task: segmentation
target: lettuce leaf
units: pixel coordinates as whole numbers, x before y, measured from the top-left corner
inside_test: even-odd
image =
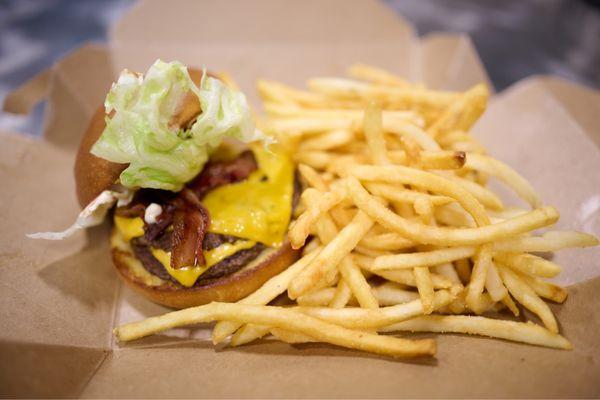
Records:
[[[91,150],[92,154],[113,162],[130,164],[120,175],[120,184],[130,188],[151,188],[178,191],[201,171],[210,154],[226,136],[246,142],[262,139],[269,141],[254,126],[246,98],[241,92],[230,89],[219,80],[203,75],[199,88],[193,83],[184,65],[178,62],[164,62],[158,59],[143,77],[124,70],[106,97],[105,106],[107,115],[112,113],[112,117],[106,117],[106,128]],[[203,111],[189,129],[179,129],[168,124],[183,96],[190,91],[197,95]]]

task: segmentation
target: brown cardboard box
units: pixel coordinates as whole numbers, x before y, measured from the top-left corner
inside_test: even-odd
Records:
[[[554,307],[561,324],[561,331],[574,345],[573,351],[559,351],[482,338],[457,335],[425,335],[438,338],[439,350],[436,359],[416,362],[399,361],[318,344],[294,346],[266,341],[235,349],[212,349],[206,328],[180,329],[125,345],[116,344],[110,332],[115,325],[166,311],[131,293],[118,282],[107,251],[107,226],[95,228],[62,242],[31,241],[23,235],[28,232],[59,229],[70,225],[78,211],[72,175],[74,149],[94,109],[100,104],[114,77],[121,68],[144,70],[155,58],[178,59],[187,64],[230,72],[256,106],[258,100],[253,85],[257,78],[269,78],[299,85],[309,76],[341,74],[351,62],[370,62],[439,89],[463,89],[488,79],[468,37],[440,34],[418,39],[410,26],[377,1],[248,1],[230,2],[150,1],[137,4],[111,31],[109,47],[89,45],[77,50],[6,99],[5,110],[24,112],[44,95],[49,103],[43,142],[10,133],[1,133],[0,160],[0,220],[4,223],[0,235],[0,396],[163,397],[583,397],[600,396],[600,317],[596,310],[600,300],[600,249],[567,250],[555,257],[565,270],[558,281],[571,286],[567,303]],[[547,203],[557,206],[563,215],[558,226],[600,234],[600,96],[597,92],[549,77],[536,77],[520,82],[492,99],[489,109],[474,130],[493,155],[511,164],[533,183]]]

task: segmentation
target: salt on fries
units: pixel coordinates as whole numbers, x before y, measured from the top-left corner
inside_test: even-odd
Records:
[[[543,298],[562,304],[567,296],[566,290],[543,279],[558,276],[562,267],[529,252],[548,252],[570,247],[598,246],[596,237],[580,232],[552,231],[536,236],[531,231],[553,225],[559,218],[558,210],[544,204],[529,182],[506,164],[492,158],[468,132],[486,108],[488,92],[483,84],[461,93],[429,90],[375,67],[359,64],[349,68],[349,78],[316,78],[308,81],[309,91],[295,89],[280,83],[261,80],[257,85],[268,117],[259,124],[264,131],[274,134],[295,158],[304,187],[297,219],[290,225],[289,238],[294,249],[304,246],[303,257],[283,272],[267,281],[260,289],[235,304],[217,303],[181,310],[116,328],[115,335],[124,342],[171,328],[201,322],[217,321],[212,334],[214,344],[221,342],[231,335],[230,345],[238,346],[268,335],[288,343],[323,342],[395,357],[431,356],[436,352],[433,339],[413,340],[388,335],[400,332],[452,332],[484,336],[561,349],[571,349],[571,344],[559,334],[557,321]],[[505,206],[496,194],[486,186],[489,177],[499,179],[525,201],[531,210]],[[537,315],[543,325],[480,316],[505,310],[519,316],[519,304]],[[296,302],[282,308],[267,305],[283,293]]]

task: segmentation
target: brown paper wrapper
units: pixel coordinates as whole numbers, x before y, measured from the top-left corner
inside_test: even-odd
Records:
[[[4,109],[24,113],[44,95],[49,101],[43,142],[8,133],[0,133],[1,220],[5,223],[0,233],[0,321],[0,396],[169,397],[587,397],[600,396],[600,319],[595,311],[600,298],[599,249],[561,251],[555,258],[565,269],[557,281],[570,287],[567,303],[554,307],[564,335],[574,344],[574,351],[560,351],[465,335],[419,335],[437,338],[439,351],[435,359],[412,362],[398,361],[321,344],[291,345],[266,341],[234,349],[213,349],[207,328],[180,329],[125,345],[116,344],[110,332],[116,325],[167,311],[135,295],[117,281],[108,251],[108,225],[88,230],[62,242],[33,241],[23,236],[30,232],[61,229],[71,224],[78,211],[72,174],[75,149],[89,119],[121,68],[144,70],[157,58],[177,59],[189,65],[227,71],[236,79],[254,105],[258,104],[254,81],[262,77],[301,86],[309,76],[341,75],[351,63],[367,61],[437,89],[463,90],[474,84],[489,81],[468,37],[441,33],[418,38],[411,27],[379,2],[310,1],[290,2],[267,0],[256,2],[178,2],[167,7],[157,2],[140,2],[111,29],[109,46],[85,45],[57,63],[53,68],[11,95]],[[534,77],[520,82],[495,97],[474,132],[494,156],[510,164],[532,182],[547,203],[557,206],[562,214],[559,228],[583,230],[600,235],[600,190],[600,94],[592,90],[550,77]],[[506,201],[519,202],[504,190]]]

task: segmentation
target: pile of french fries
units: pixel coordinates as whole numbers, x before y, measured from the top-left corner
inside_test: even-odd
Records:
[[[174,327],[199,322],[218,321],[213,330],[213,343],[224,342],[231,334],[230,345],[238,346],[268,335],[290,343],[323,342],[395,357],[434,356],[437,346],[433,339],[413,340],[389,334],[408,332],[447,332],[473,334],[568,350],[572,345],[560,335],[557,321],[545,300],[562,304],[568,295],[564,289],[546,280],[560,274],[561,266],[532,253],[551,252],[565,248],[596,246],[599,240],[589,234],[566,231],[549,231],[540,235],[531,232],[554,224],[560,216],[555,208],[544,205],[531,185],[509,166],[489,156],[469,131],[487,107],[488,91],[482,84],[463,92],[434,91],[406,81],[386,71],[366,65],[355,65],[348,70],[349,78],[320,78],[308,80],[309,91],[298,90],[276,82],[261,81],[257,84],[268,116],[259,127],[272,135],[294,156],[305,187],[295,220],[288,231],[293,248],[303,248],[303,256],[288,269],[266,282],[259,290],[235,304],[216,303],[174,312],[117,328],[114,332],[122,342]],[[486,186],[489,178],[497,178],[521,197],[528,208],[508,207]],[[284,293],[296,303],[286,306],[267,305]],[[537,317],[541,323],[517,321],[524,308]]]

